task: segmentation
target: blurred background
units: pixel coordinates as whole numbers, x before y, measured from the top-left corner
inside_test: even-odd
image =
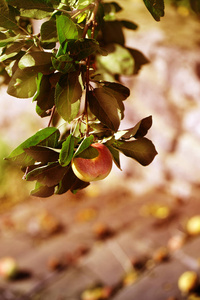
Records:
[[[21,267],[29,270],[30,277],[25,280],[10,282],[2,281],[2,300],[15,299],[24,292],[27,298],[18,299],[81,299],[85,300],[112,299],[141,299],[151,300],[186,299],[177,288],[177,281],[180,274],[188,268],[199,272],[199,254],[197,254],[200,244],[197,231],[196,239],[188,240],[187,221],[193,216],[199,214],[200,166],[200,20],[190,9],[187,1],[178,1],[179,6],[172,5],[171,1],[166,2],[165,16],[160,22],[156,22],[149,13],[141,0],[124,0],[119,3],[124,9],[117,17],[133,21],[140,26],[136,31],[125,30],[127,45],[140,51],[149,59],[149,63],[142,68],[136,76],[122,78],[122,82],[131,89],[130,98],[125,101],[125,118],[121,125],[121,129],[134,126],[140,119],[153,115],[153,125],[147,136],[152,140],[156,147],[158,154],[149,166],[143,167],[131,159],[121,156],[122,172],[114,166],[110,175],[103,181],[91,184],[88,188],[75,195],[68,193],[59,197],[54,195],[49,199],[41,199],[28,197],[33,185],[22,180],[22,173],[18,168],[3,160],[14,147],[48,123],[48,119],[41,119],[35,112],[35,104],[29,99],[25,100],[13,98],[6,93],[6,83],[0,75],[0,101],[1,105],[0,134],[0,233],[1,244],[0,256],[9,255],[16,258]],[[139,275],[126,271],[132,269],[138,257],[146,261],[141,266],[150,271],[158,262],[162,262],[174,248],[182,253],[179,257],[180,263],[170,261],[166,270],[158,270],[158,274],[165,274],[169,277],[175,274],[170,285],[164,286],[166,279],[158,275],[157,280],[152,283],[146,274],[134,289],[127,291],[126,286],[135,282]],[[64,279],[56,277],[55,272],[60,265],[74,267],[64,273],[71,286],[71,291],[63,291]],[[94,294],[83,293],[91,286],[99,286],[99,281],[101,289]],[[122,283],[123,274],[129,274],[127,280],[128,284]],[[141,291],[148,286],[151,291],[148,295]],[[48,287],[41,284],[41,288],[37,284],[46,281]],[[81,273],[87,265],[87,272]],[[116,267],[115,260],[119,263],[120,267]],[[158,288],[150,289],[149,284]],[[63,239],[67,242],[62,248]],[[173,245],[173,238],[178,242]],[[12,292],[8,298],[8,290]],[[13,241],[16,247],[12,249]],[[38,298],[32,298],[36,293]],[[55,286],[53,289],[52,278]]]

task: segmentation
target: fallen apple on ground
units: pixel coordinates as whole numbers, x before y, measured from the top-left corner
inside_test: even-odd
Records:
[[[181,292],[186,294],[188,293],[196,288],[197,288],[199,280],[198,277],[197,273],[194,271],[185,271],[187,272],[182,273],[178,280],[178,286]]]
[[[18,266],[16,260],[12,257],[2,257],[0,260],[0,276],[4,278],[5,279],[9,279],[14,278],[17,274],[18,270]]]
[[[89,158],[75,157],[73,158],[72,163],[72,169],[76,176],[83,181],[87,182],[101,180],[107,177],[110,172],[112,168],[112,155],[106,146],[102,144],[98,143],[95,143],[90,146],[98,150],[99,155],[95,157],[90,159]]]

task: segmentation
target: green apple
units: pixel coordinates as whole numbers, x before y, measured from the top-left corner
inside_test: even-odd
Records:
[[[107,177],[110,172],[112,168],[112,155],[106,146],[100,143],[95,143],[90,146],[98,150],[99,155],[94,158],[89,159],[89,158],[74,157],[72,160],[72,169],[76,176],[83,181],[87,182],[101,180]]]

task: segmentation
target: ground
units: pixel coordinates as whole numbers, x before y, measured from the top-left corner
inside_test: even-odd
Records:
[[[57,300],[62,299],[78,300],[99,299],[127,300],[132,299],[156,300],[175,299],[179,300],[188,299],[178,288],[178,278],[184,271],[194,270],[199,274],[199,256],[200,236],[189,236],[186,229],[187,220],[198,212],[199,204],[199,189],[194,190],[193,198],[187,200],[179,199],[161,190],[153,190],[139,197],[126,189],[117,189],[101,192],[102,186],[96,185],[78,195],[73,195],[69,193],[60,197],[54,196],[46,200],[32,198],[1,215],[0,222],[1,229],[0,242],[0,257],[10,256],[15,258],[19,267],[19,274],[14,280],[1,279],[0,284],[1,288],[0,299],[4,300],[25,299]],[[105,294],[104,298],[99,296],[100,292]],[[93,289],[93,296],[90,294]]]

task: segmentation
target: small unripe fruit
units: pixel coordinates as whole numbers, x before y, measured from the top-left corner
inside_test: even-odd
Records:
[[[192,271],[186,271],[179,277],[178,282],[178,286],[181,292],[186,294],[193,290],[197,287],[198,283],[198,276],[196,272]]]
[[[0,259],[0,276],[4,278],[5,279],[11,279],[15,277],[17,275],[18,269],[17,263],[15,259],[11,257],[4,257]]]
[[[110,152],[106,146],[102,144],[98,143],[95,143],[90,146],[96,149],[97,149],[98,153],[99,153],[97,157],[89,159],[90,158],[85,158],[77,157],[73,158],[72,163],[72,169],[76,176],[83,181],[87,182],[101,180],[107,177],[110,172],[112,168],[112,156]]]

